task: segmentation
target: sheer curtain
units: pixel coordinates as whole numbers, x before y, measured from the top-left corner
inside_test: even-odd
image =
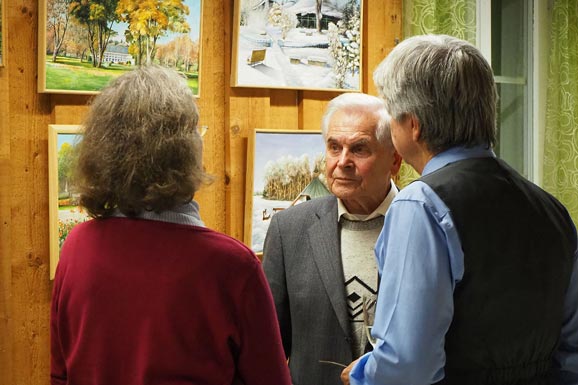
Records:
[[[544,144],[543,184],[544,188],[556,196],[569,210],[575,223],[578,223],[578,2],[574,0],[554,0],[551,30],[547,96],[546,121]]]
[[[404,0],[403,8],[405,25],[404,33],[407,37],[422,34],[445,34],[454,36],[468,41],[475,45],[476,41],[476,0]]]
[[[403,7],[404,33],[405,37],[424,34],[445,34],[454,36],[469,41],[474,45],[476,42],[476,0],[404,0]],[[413,168],[404,162],[395,181],[399,188],[403,188],[412,181],[418,178],[419,174],[413,170]]]

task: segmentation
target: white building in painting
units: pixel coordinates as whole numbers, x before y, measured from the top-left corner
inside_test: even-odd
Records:
[[[132,65],[136,64],[132,55],[128,53],[128,46],[122,45],[108,45],[106,51],[104,52],[103,63],[129,63]]]
[[[290,12],[296,15],[299,22],[299,27],[310,28],[316,28],[316,0],[297,0],[295,3],[286,7],[286,11]],[[341,1],[334,1],[326,0],[322,2],[321,12],[322,16],[322,28],[323,30],[327,29],[328,23],[331,22],[335,23],[343,17],[342,9],[345,4]]]

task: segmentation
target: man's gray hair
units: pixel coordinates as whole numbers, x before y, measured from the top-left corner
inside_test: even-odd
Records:
[[[321,127],[324,139],[326,139],[331,119],[334,113],[338,111],[350,111],[354,113],[366,113],[375,114],[377,120],[377,124],[375,134],[378,141],[385,145],[392,145],[390,130],[390,116],[386,108],[384,101],[378,97],[362,93],[344,93],[330,100],[322,119]]]
[[[381,97],[383,97],[388,111],[394,119],[401,121],[412,114],[420,122],[421,134],[420,138],[434,154],[455,146],[471,147],[477,145],[494,146],[496,139],[496,112],[497,92],[491,68],[478,49],[466,41],[445,35],[423,35],[409,38],[398,44],[374,71],[373,78]]]

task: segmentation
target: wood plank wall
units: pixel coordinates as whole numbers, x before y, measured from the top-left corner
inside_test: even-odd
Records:
[[[49,279],[48,232],[47,129],[49,124],[80,124],[87,110],[88,96],[37,94],[38,0],[3,0],[6,4],[5,67],[0,68],[0,384],[23,385],[43,385],[49,383],[49,303],[52,286]],[[325,104],[337,93],[332,92],[233,88],[229,87],[234,0],[203,0],[201,95],[199,101],[201,124],[209,127],[204,139],[204,160],[207,171],[216,177],[215,183],[202,189],[196,198],[200,203],[202,216],[208,226],[243,240],[247,138],[253,128],[317,130]],[[363,91],[375,94],[370,73],[401,37],[401,0],[364,0]]]

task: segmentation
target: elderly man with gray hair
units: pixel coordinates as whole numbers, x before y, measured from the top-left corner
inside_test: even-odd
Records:
[[[322,131],[326,146],[325,155],[327,184],[333,195],[313,199],[277,213],[272,218],[264,244],[263,267],[274,297],[284,347],[294,385],[339,385],[342,367],[371,348],[365,329],[371,323],[378,283],[377,266],[373,250],[383,223],[383,216],[398,190],[390,178],[399,170],[401,159],[393,147],[389,130],[389,116],[381,99],[361,93],[347,93],[334,98],[329,104],[322,121]]]

